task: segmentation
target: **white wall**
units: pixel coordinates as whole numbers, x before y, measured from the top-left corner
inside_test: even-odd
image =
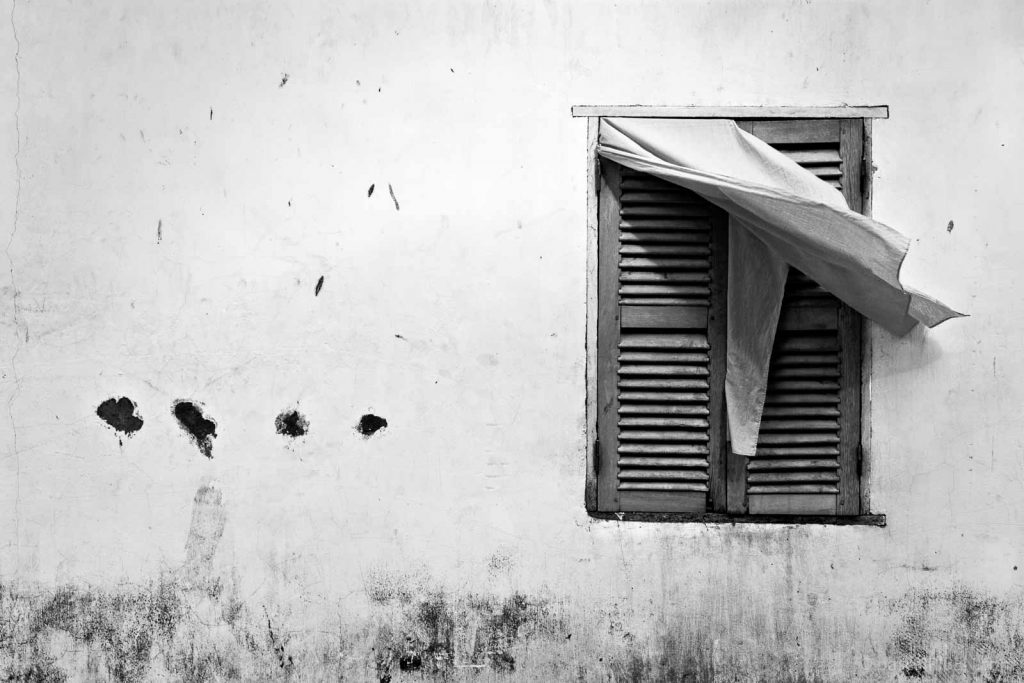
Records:
[[[290,671],[304,681],[341,671],[355,680],[401,677],[396,653],[445,640],[415,617],[439,595],[455,631],[496,632],[474,595],[498,611],[516,594],[534,609],[505,642],[485,648],[486,675],[539,679],[666,680],[677,677],[870,679],[909,675],[1024,675],[1012,639],[1022,637],[1024,541],[1022,392],[1024,337],[1021,211],[1024,15],[1014,0],[878,2],[365,2],[17,2],[0,40],[2,160],[3,279],[0,462],[0,580],[9,587],[8,614],[31,614],[62,584],[107,599],[181,570],[197,489],[214,483],[227,522],[204,580],[221,577],[247,617],[216,628],[195,616],[226,598],[186,596],[192,610],[177,625],[170,649],[212,629],[222,657],[248,680],[275,670],[279,636],[265,634],[264,615],[289,634]],[[642,525],[590,520],[582,505],[585,451],[586,125],[568,107],[581,104],[889,104],[892,118],[875,123],[875,216],[913,238],[905,278],[972,316],[902,339],[871,333],[871,511],[888,514],[887,528]],[[110,641],[40,626],[32,641],[63,670],[117,676]],[[183,397],[201,402],[218,424],[212,460],[205,459],[176,424],[170,405]],[[101,401],[121,395],[136,401],[145,427],[124,441],[94,414]],[[296,406],[311,421],[309,434],[293,441],[274,432],[274,416]],[[384,416],[389,427],[366,439],[353,429],[364,412]],[[147,675],[182,676],[175,659],[155,657]],[[11,648],[0,664],[21,668],[31,657]],[[432,659],[421,671],[477,671]],[[517,660],[513,674],[495,657],[498,648]],[[446,650],[466,659],[464,633]],[[242,631],[256,633],[260,648],[244,649]]]

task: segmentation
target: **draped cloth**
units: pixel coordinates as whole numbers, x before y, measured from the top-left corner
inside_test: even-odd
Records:
[[[603,118],[600,123],[598,153],[605,158],[693,191],[729,213],[729,251],[727,301],[727,355],[725,389],[728,423],[733,452],[754,456],[765,396],[770,358],[789,266],[795,267],[852,308],[897,335],[904,335],[920,322],[930,327],[961,314],[932,298],[900,284],[899,271],[910,241],[896,230],[849,209],[841,193],[763,141],[741,130],[732,120],[715,119]]]

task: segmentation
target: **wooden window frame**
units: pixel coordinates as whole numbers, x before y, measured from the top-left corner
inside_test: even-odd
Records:
[[[869,514],[869,466],[870,420],[864,419],[870,409],[870,348],[866,321],[856,328],[853,337],[861,350],[859,367],[853,369],[860,377],[859,450],[858,507],[862,514],[850,515],[739,514],[722,511],[692,512],[610,512],[598,510],[598,463],[596,447],[598,443],[597,388],[602,376],[597,357],[598,261],[599,192],[601,185],[601,169],[597,151],[599,121],[602,116],[617,116],[655,118],[725,118],[735,120],[742,128],[750,129],[743,121],[754,119],[857,119],[863,123],[863,134],[860,141],[862,160],[860,176],[854,180],[860,187],[854,198],[858,206],[852,207],[866,215],[871,213],[873,167],[871,161],[872,119],[888,117],[888,107],[699,107],[577,106],[572,109],[573,117],[587,117],[588,174],[587,178],[588,236],[587,283],[587,445],[584,505],[592,518],[623,521],[721,523],[861,525],[885,526],[885,514]],[[709,461],[712,471],[722,466],[729,453],[711,454]]]

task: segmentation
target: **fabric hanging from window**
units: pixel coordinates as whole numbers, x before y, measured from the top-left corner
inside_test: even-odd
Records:
[[[899,283],[899,271],[910,241],[893,229],[849,209],[841,193],[764,142],[742,131],[732,120],[713,119],[603,118],[600,123],[598,153],[607,159],[692,190],[729,213],[729,242],[726,401],[732,450],[741,455],[754,456],[764,401],[770,358],[789,266],[795,267],[852,308],[897,335],[905,335],[919,322],[931,327],[962,314]]]

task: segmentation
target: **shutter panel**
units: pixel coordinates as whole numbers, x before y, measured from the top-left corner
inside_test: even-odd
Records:
[[[720,210],[683,188],[603,160],[599,200],[598,329],[598,509],[603,511],[700,512],[724,506],[722,383],[724,359],[725,216]]]
[[[765,408],[755,458],[745,459],[748,511],[753,514],[806,514],[851,515],[860,514],[859,456],[860,428],[860,316],[801,273],[791,267],[771,361]],[[860,184],[863,125],[860,120],[753,121],[743,126],[843,192],[851,208],[861,210]]]

